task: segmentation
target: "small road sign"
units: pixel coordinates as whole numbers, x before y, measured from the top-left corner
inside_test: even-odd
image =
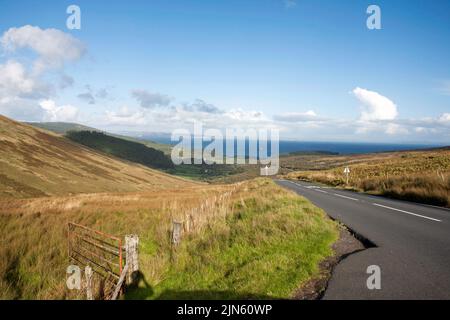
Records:
[[[346,184],[348,184],[349,180],[350,169],[349,167],[345,167],[344,172],[345,175],[346,173]]]

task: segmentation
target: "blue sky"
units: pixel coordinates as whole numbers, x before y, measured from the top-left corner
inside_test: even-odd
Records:
[[[0,1],[0,32],[3,46],[0,56],[0,71],[4,69],[3,90],[0,84],[0,113],[21,120],[75,121],[110,130],[167,131],[189,125],[189,121],[198,120],[211,127],[248,126],[280,128],[282,137],[302,140],[446,143],[450,141],[450,1],[366,1],[302,0],[286,2],[282,0],[210,1],[177,0],[165,1],[40,1]],[[366,26],[367,8],[371,3],[381,7],[382,30],[369,30]],[[81,30],[66,29],[66,9],[71,3],[81,7]],[[66,52],[76,52],[71,56],[61,56]],[[61,33],[51,33],[50,29],[57,29]],[[37,60],[42,66],[37,72]],[[64,50],[52,48],[55,44]]]

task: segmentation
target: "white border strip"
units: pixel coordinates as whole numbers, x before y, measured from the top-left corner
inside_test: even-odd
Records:
[[[441,222],[441,220],[425,216],[421,215],[406,211],[390,207],[375,203],[372,204],[379,207],[381,207],[392,210],[404,213],[415,216],[420,217],[426,219],[433,220],[431,221]]]
[[[340,197],[351,200],[355,201],[359,201],[359,199],[353,198],[346,196],[335,193],[333,193],[334,195]]]

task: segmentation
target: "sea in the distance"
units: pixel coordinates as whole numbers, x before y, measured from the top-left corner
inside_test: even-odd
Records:
[[[443,144],[422,144],[378,143],[354,142],[322,142],[281,140],[279,143],[279,150],[280,154],[286,154],[298,152],[323,152],[341,154],[356,154],[382,152],[422,149],[441,147],[446,146]],[[139,138],[146,140],[151,140],[160,143],[175,145],[177,143],[171,141],[169,135],[140,135]],[[209,142],[203,144],[205,145],[209,144]]]
[[[281,154],[297,152],[318,152],[316,151],[344,154],[355,154],[379,152],[396,151],[420,149],[424,149],[445,146],[443,145],[415,144],[398,144],[376,143],[365,143],[357,142],[359,143],[343,142],[310,142],[288,141],[280,141],[280,145],[279,149]]]

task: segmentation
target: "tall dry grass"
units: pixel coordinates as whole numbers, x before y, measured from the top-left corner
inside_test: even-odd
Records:
[[[318,273],[318,263],[331,254],[331,245],[337,238],[337,227],[325,214],[305,200],[264,178],[232,185],[194,186],[183,189],[154,192],[89,194],[66,197],[57,197],[4,201],[0,203],[0,231],[2,235],[0,250],[0,291],[2,299],[61,299],[84,298],[75,292],[68,291],[65,286],[66,270],[68,265],[66,224],[70,221],[122,237],[128,234],[137,234],[140,238],[140,267],[147,285],[129,293],[128,298],[144,298],[161,299],[179,297],[233,298],[246,297],[249,292],[258,295],[288,298],[291,291]],[[175,251],[171,243],[170,232],[173,219],[185,223],[182,243]],[[188,296],[182,294],[181,289],[188,289]]]
[[[202,187],[194,187],[176,190],[150,192],[114,194],[110,193],[78,195],[74,196],[0,201],[0,231],[2,235],[0,242],[0,272],[2,276],[0,282],[0,293],[2,298],[7,299],[23,298],[28,299],[42,299],[69,298],[70,294],[65,287],[65,282],[61,281],[65,276],[65,270],[69,263],[67,256],[67,223],[71,221],[105,232],[121,236],[128,234],[139,234],[144,245],[143,256],[154,253],[153,249],[160,248],[158,252],[171,249],[168,234],[173,219],[183,219],[186,212],[194,214],[198,230],[217,214],[211,211],[224,194],[230,194],[237,186],[217,186],[208,188]],[[153,259],[147,267],[157,274],[169,257],[163,256],[159,259]],[[144,258],[143,265],[148,264]]]
[[[369,161],[365,163],[359,163],[350,167],[351,171],[347,185],[344,167],[340,167],[332,169],[319,171],[300,171],[287,174],[287,178],[313,181],[340,187],[350,188],[358,190],[405,200],[441,206],[450,207],[450,153],[446,152],[440,153],[436,156],[425,153],[402,154],[404,155],[385,161]]]

